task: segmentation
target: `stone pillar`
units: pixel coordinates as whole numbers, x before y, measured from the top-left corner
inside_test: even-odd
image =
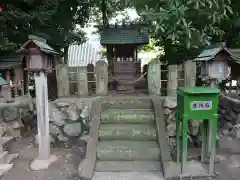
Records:
[[[196,83],[196,62],[192,61],[188,60],[190,61],[185,61],[184,64],[184,86],[187,87],[195,87]]]
[[[161,95],[161,65],[159,59],[153,59],[153,60],[149,62],[148,67],[148,90],[150,95]]]
[[[77,70],[77,92],[78,96],[83,97],[89,96],[88,95],[88,86],[87,71],[87,67],[78,67]]]
[[[69,95],[69,80],[68,65],[64,64],[58,64],[56,67],[56,71],[57,85],[58,97],[68,97]]]
[[[57,160],[57,157],[53,155],[50,155],[50,146],[49,125],[49,115],[48,96],[48,92],[47,77],[45,73],[40,71],[39,75],[35,75],[36,96],[36,102],[37,116],[38,136],[38,146],[39,144],[38,151],[38,157],[33,160],[30,165],[30,169],[33,170],[41,170],[48,169],[49,165],[53,163],[53,162]]]
[[[178,87],[178,65],[169,65],[168,68],[168,75],[167,90],[167,96],[171,96],[176,97],[176,91]]]
[[[219,84],[217,79],[210,79],[210,87],[213,88],[219,88]]]
[[[102,60],[96,62],[96,94],[100,96],[106,96],[108,93],[108,65],[106,61]]]

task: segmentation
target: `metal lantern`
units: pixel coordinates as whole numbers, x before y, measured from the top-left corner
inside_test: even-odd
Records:
[[[208,64],[208,73],[209,77],[213,79],[217,79],[220,83],[223,80],[227,79],[227,78],[229,74],[228,69],[228,65],[227,61],[221,61],[215,60],[217,61],[210,61]]]
[[[28,51],[29,60],[28,63],[29,61],[28,68],[31,70],[37,69],[41,69],[45,68],[44,65],[43,60],[41,54],[41,52],[36,48],[29,48]]]

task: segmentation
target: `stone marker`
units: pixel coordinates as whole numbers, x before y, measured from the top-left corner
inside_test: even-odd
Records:
[[[50,146],[49,125],[49,120],[48,93],[47,82],[47,78],[44,72],[40,71],[39,75],[35,75],[36,93],[36,103],[37,113],[38,133],[38,144],[39,146],[38,157],[31,162],[30,167],[31,170],[41,170],[48,169],[49,165],[58,159],[57,158],[57,157],[53,155],[50,155]]]
[[[85,67],[78,67],[77,70],[77,86],[78,91],[77,93],[79,97],[84,97],[88,96],[88,85],[87,72],[87,68]]]
[[[104,61],[104,60],[100,60],[96,62],[96,94],[100,96],[106,96],[108,93],[108,66],[107,62]]]

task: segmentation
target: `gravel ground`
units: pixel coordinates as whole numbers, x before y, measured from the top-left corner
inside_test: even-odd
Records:
[[[29,165],[32,159],[34,159],[37,155],[37,149],[34,145],[32,138],[24,138],[20,140],[12,143],[10,148],[12,152],[19,153],[20,155],[16,161],[13,168],[7,173],[3,175],[3,180],[78,180],[77,173],[77,168],[80,161],[84,158],[85,154],[85,150],[84,143],[80,143],[83,145],[74,145],[70,148],[51,148],[51,154],[57,155],[58,160],[51,165],[48,170],[42,171],[32,171],[29,169]]]

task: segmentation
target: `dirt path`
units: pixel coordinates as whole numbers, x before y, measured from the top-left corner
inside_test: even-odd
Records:
[[[13,169],[3,176],[3,180],[78,180],[77,173],[77,168],[79,163],[85,155],[85,148],[80,146],[74,146],[70,148],[51,148],[52,153],[58,157],[58,161],[51,165],[48,170],[44,171],[31,171],[29,168],[29,164],[33,158],[37,156],[37,149],[33,147],[33,143],[31,138],[25,138],[17,142],[14,142],[11,146],[12,152],[16,152],[20,154],[19,158],[17,159]]]

